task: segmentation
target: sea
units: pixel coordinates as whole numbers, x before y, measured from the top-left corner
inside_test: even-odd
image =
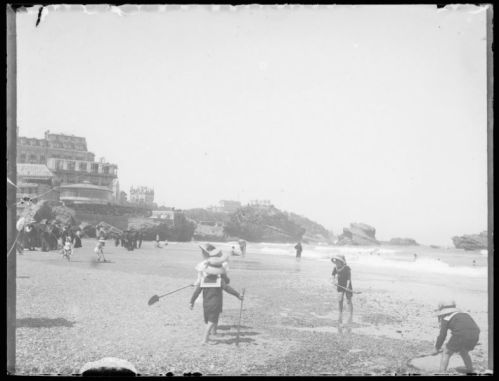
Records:
[[[476,251],[465,251],[461,249],[449,248],[434,248],[426,246],[343,246],[311,245],[303,244],[302,259],[321,261],[329,262],[334,255],[343,254],[349,265],[353,266],[357,264],[367,267],[381,267],[388,269],[399,270],[416,273],[428,273],[454,275],[466,277],[479,278],[487,277],[488,250]],[[266,255],[295,257],[296,253],[293,244],[271,243],[248,243],[246,252]],[[233,245],[237,253],[239,249],[237,242],[228,242],[217,245],[223,250],[231,251]]]

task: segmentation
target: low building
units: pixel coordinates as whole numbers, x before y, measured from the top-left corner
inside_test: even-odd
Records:
[[[103,162],[93,162],[89,161],[73,160],[53,158],[49,158],[47,161],[47,166],[60,180],[62,184],[71,184],[78,183],[82,181],[87,181],[95,185],[107,187],[112,190],[114,180],[117,178],[117,165]]]
[[[60,201],[70,204],[102,204],[106,205],[115,202],[111,188],[94,185],[87,181],[81,183],[62,185],[60,187]]]
[[[249,202],[249,206],[256,207],[265,208],[269,208],[273,206],[270,200],[252,200]]]
[[[33,199],[46,200],[52,200],[57,201],[59,198],[59,193],[56,187],[57,183],[55,176],[44,164],[34,164],[22,163],[17,165],[17,187],[16,198],[18,202],[25,197]]]
[[[151,215],[152,216],[148,217],[159,222],[163,222],[174,223],[175,214],[176,212],[174,208],[170,208],[167,210],[153,210]]]
[[[237,209],[241,208],[242,204],[238,201],[225,200],[221,200],[218,205],[209,207],[206,209],[212,212],[227,213],[232,213],[236,211]]]
[[[130,195],[129,202],[134,204],[152,207],[154,204],[154,189],[143,186],[133,187],[133,185],[130,189]]]

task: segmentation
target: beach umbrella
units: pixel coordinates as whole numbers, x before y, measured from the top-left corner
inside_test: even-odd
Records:
[[[195,286],[192,284],[188,284],[190,285],[185,286],[170,292],[166,293],[162,295],[154,295],[149,299],[148,304],[149,305],[155,304],[157,302],[163,297],[174,293],[189,287]]]

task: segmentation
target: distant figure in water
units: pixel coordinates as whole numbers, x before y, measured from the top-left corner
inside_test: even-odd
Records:
[[[294,249],[295,247],[296,253],[296,258],[301,258],[301,254],[303,250],[301,243],[302,242],[298,242],[295,246]]]
[[[246,253],[246,241],[243,240],[239,240],[239,245],[241,253],[242,256],[244,257]]]
[[[416,261],[418,256],[417,257],[417,253],[414,253],[414,261]]]
[[[476,266],[476,260],[473,260],[473,266]]]
[[[439,302],[438,308],[435,314],[438,318],[440,326],[440,332],[435,345],[435,354],[439,352],[440,348],[443,348],[440,368],[440,372],[446,372],[450,358],[455,353],[459,353],[465,364],[467,373],[473,373],[473,368],[472,361],[469,352],[473,350],[479,341],[479,337],[480,329],[470,315],[457,309],[454,301]],[[443,345],[449,329],[452,335],[445,345]]]

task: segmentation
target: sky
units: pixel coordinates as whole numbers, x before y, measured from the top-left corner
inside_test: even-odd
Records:
[[[245,7],[215,10],[202,6],[126,13],[116,10],[84,11],[83,7],[49,9],[35,28],[38,7],[17,15],[18,124],[21,136],[42,138],[44,131],[85,136],[89,150],[118,166],[120,188],[128,193],[130,186],[144,185],[154,188],[156,203],[183,209],[210,206],[224,199],[246,202],[255,199],[268,199],[278,208],[306,216],[338,234],[352,222],[362,222],[376,227],[376,238],[411,237],[424,244],[452,245],[451,236],[476,233],[487,229],[487,138],[486,9],[470,6],[438,9],[430,5],[372,6],[290,7]]]

